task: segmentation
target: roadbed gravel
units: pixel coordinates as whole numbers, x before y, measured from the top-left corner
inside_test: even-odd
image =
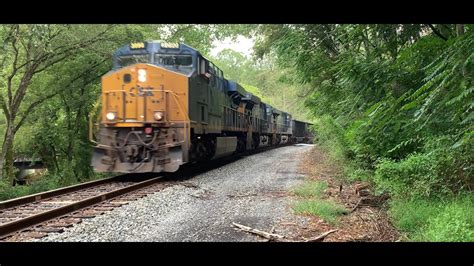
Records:
[[[63,233],[54,233],[35,241],[47,241],[88,242],[93,241],[106,242],[176,242],[215,241],[219,242],[264,241],[265,239],[239,230],[232,226],[233,222],[254,228],[291,237],[297,234],[296,228],[305,226],[309,218],[295,215],[290,207],[294,199],[288,194],[291,188],[303,182],[306,175],[297,171],[304,155],[313,145],[298,144],[278,148],[248,156],[221,167],[196,176],[186,181],[187,185],[175,185],[90,219],[84,219],[82,223],[66,229]]]

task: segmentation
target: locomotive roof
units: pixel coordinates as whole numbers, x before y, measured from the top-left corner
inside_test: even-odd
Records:
[[[116,50],[114,56],[126,55],[135,54],[141,54],[145,52],[148,53],[157,53],[155,52],[165,53],[182,54],[201,55],[196,49],[190,46],[183,43],[167,43],[162,41],[158,41],[154,40],[155,41],[138,42],[125,45]]]
[[[299,120],[293,119],[293,121],[301,123],[304,123],[309,125],[313,125],[313,124],[308,122]]]

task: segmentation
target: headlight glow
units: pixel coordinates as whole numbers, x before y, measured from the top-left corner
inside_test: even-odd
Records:
[[[116,116],[116,114],[112,112],[110,112],[106,114],[106,116],[107,120],[111,121],[115,120]]]
[[[146,70],[144,69],[138,69],[138,81],[141,82],[146,82]]]
[[[158,112],[154,112],[154,119],[158,121],[162,120],[164,116],[164,113],[160,111],[156,111]]]

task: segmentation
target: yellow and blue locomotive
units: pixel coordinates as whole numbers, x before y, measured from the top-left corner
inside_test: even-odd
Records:
[[[184,163],[208,160],[255,148],[261,145],[275,145],[292,140],[292,120],[290,115],[262,102],[259,98],[246,91],[238,83],[225,79],[222,71],[195,49],[185,44],[171,44],[155,41],[127,44],[113,54],[113,69],[102,77],[101,114],[92,163],[94,170],[100,172],[174,172]]]

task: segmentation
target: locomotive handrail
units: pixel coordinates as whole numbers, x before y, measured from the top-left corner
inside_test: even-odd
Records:
[[[143,89],[144,92],[169,92],[176,95],[181,94],[187,94],[184,92],[178,93],[171,90],[152,89]],[[119,90],[110,90],[106,92],[103,93],[107,94],[111,92],[127,92],[127,90],[122,90],[123,89]]]

